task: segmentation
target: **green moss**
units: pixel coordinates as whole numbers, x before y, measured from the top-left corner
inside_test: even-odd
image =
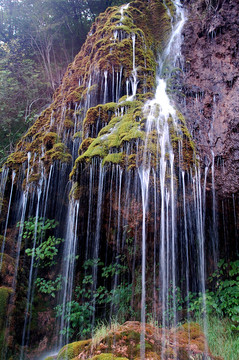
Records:
[[[74,134],[73,139],[80,138],[82,138],[82,131],[78,131],[80,132],[77,132]]]
[[[6,165],[9,166],[14,169],[17,170],[19,169],[19,165],[23,164],[26,160],[27,162],[27,155],[22,151],[16,151],[9,156],[7,162],[6,160]]]
[[[122,357],[118,357],[114,355],[111,353],[106,353],[102,354],[94,356],[88,360],[129,360],[128,358]]]
[[[41,174],[37,173],[33,173],[35,174],[31,174],[29,177],[28,182],[30,183],[34,182],[38,182],[41,177]]]
[[[69,199],[73,198],[73,199],[77,200],[81,198],[82,195],[87,193],[87,188],[86,190],[85,186],[81,186],[77,183],[74,183],[71,190],[69,195]]]
[[[6,316],[7,308],[8,299],[11,293],[12,293],[12,289],[7,287],[0,287],[0,328],[1,330],[4,328]]]
[[[83,95],[84,87],[82,86],[80,87],[79,87],[75,89],[73,87],[72,91],[69,91],[69,95],[67,97],[67,101],[70,102],[77,102],[81,100]]]
[[[48,150],[52,148],[53,146],[57,141],[58,136],[57,135],[55,132],[49,132],[45,134],[42,141],[43,141],[44,144]]]
[[[81,102],[82,107],[78,114],[83,116],[85,101],[89,92],[94,96],[102,96],[100,86],[102,82],[104,71],[108,70],[108,79],[112,82],[113,75],[116,82],[116,72],[122,71],[122,88],[126,88],[126,79],[132,76],[133,60],[132,54],[133,50],[132,33],[136,34],[135,59],[137,70],[137,75],[139,82],[135,101],[128,101],[126,96],[120,99],[121,104],[111,103],[98,105],[89,109],[86,114],[83,125],[83,130],[75,134],[73,139],[79,138],[83,140],[78,157],[71,175],[75,175],[79,162],[89,162],[94,157],[99,157],[103,160],[103,164],[112,163],[122,163],[126,156],[122,151],[125,143],[133,144],[138,140],[143,142],[145,137],[143,124],[139,125],[143,118],[142,108],[143,102],[153,97],[152,93],[155,87],[156,59],[158,54],[158,50],[162,50],[171,31],[171,21],[169,12],[173,15],[175,11],[172,1],[166,0],[167,9],[161,0],[153,0],[148,3],[143,1],[132,1],[129,7],[124,13],[123,25],[119,25],[121,18],[119,7],[109,9],[103,14],[99,16],[92,27],[91,32],[81,50],[72,63],[68,67],[61,86],[54,95],[54,103],[42,113],[36,122],[29,130],[18,146],[18,151],[8,158],[8,165],[17,170],[27,158],[27,151],[41,155],[42,142],[46,148],[46,153],[42,159],[45,163],[46,167],[54,161],[69,162],[73,159],[62,143],[61,134],[57,137],[57,129],[62,119],[63,104],[67,108],[63,129],[72,129],[74,125],[72,120],[75,106]],[[95,135],[95,126],[98,121],[101,126],[107,124],[100,132],[95,140],[90,139]],[[186,129],[182,128],[186,146],[192,147],[192,142],[186,133]],[[149,141],[151,153],[155,154],[157,150],[155,140]],[[89,79],[93,73],[92,79],[99,75],[99,80],[89,88]],[[172,141],[177,145],[179,137],[176,133],[172,131]],[[122,36],[121,39],[113,37],[115,31],[120,32]],[[37,181],[38,174],[34,172],[31,181]],[[124,116],[116,116],[117,112],[121,114],[121,107],[124,107]],[[129,166],[135,166],[136,161],[132,157]],[[160,25],[160,31],[155,31]],[[93,127],[94,133],[90,134]]]
[[[95,123],[95,126],[98,121],[101,123],[108,123],[111,119],[114,114],[115,110],[117,104],[113,102],[110,103],[97,105],[96,107],[93,107],[88,110],[85,118],[83,122],[84,130],[85,134],[90,132],[90,126],[94,125]]]
[[[77,356],[90,345],[91,341],[92,340],[82,340],[84,341],[75,342],[64,346],[60,351],[57,357],[57,360],[70,360],[76,357]]]
[[[0,287],[0,351],[3,347],[5,338],[5,324],[7,311],[8,301],[9,297],[12,292],[12,289],[10,288],[4,287]]]
[[[72,159],[72,157],[67,150],[66,146],[62,143],[56,143],[51,150],[47,151],[45,155],[42,159],[46,162],[50,162],[51,163],[58,160],[64,163],[65,162],[70,162]]]
[[[102,158],[107,155],[107,150],[105,145],[103,139],[99,138],[94,139],[90,144],[86,151],[76,159],[75,166],[76,167],[78,163],[82,162],[83,161],[88,161],[93,157],[98,157]]]
[[[197,165],[196,154],[196,146],[188,129],[186,123],[185,119],[181,112],[177,111],[176,113],[180,123],[180,129],[182,133],[183,153],[184,158],[187,163],[196,162]]]
[[[144,134],[140,129],[138,125],[134,125],[129,129],[128,133],[123,133],[122,137],[121,138],[121,145],[124,142],[129,142],[133,140],[139,139],[144,139]]]
[[[98,136],[99,136],[107,135],[114,130],[116,124],[117,125],[119,123],[121,118],[119,117],[113,117],[109,124],[104,127],[99,133]]]
[[[172,17],[175,16],[176,10],[174,3],[170,0],[165,0],[166,5],[169,10]]]
[[[97,139],[87,138],[83,141],[79,151],[80,155],[77,159],[71,175],[72,178],[76,172],[79,163],[84,162],[89,162],[94,157],[98,157],[102,158],[103,164],[113,163],[117,164],[123,162],[124,155],[120,149],[125,142],[130,142],[139,139],[144,139],[145,134],[140,127],[140,119],[143,103],[137,100],[132,101],[123,101],[116,107],[116,103],[111,103],[92,108],[88,110],[87,121],[90,121],[88,117],[94,113],[93,117],[99,116],[99,112],[110,111],[112,112],[112,117],[110,121],[99,133]],[[115,116],[115,112],[121,113],[123,107],[125,115],[121,116]],[[112,111],[114,108],[114,114]]]
[[[133,340],[137,342],[140,342],[140,336],[141,336],[139,332],[133,331],[128,332],[130,333],[126,333],[128,340]]]
[[[104,165],[108,163],[119,164],[122,162],[123,157],[123,153],[122,152],[118,153],[108,154],[104,159],[102,165]]]
[[[147,351],[148,350],[152,350],[153,346],[146,341],[145,344],[145,350]],[[137,350],[135,351],[140,351],[141,345],[142,344],[137,344],[135,348]]]
[[[87,150],[91,144],[94,140],[94,138],[93,138],[87,137],[89,138],[84,139],[81,144],[79,150],[79,154],[81,154],[87,151]]]
[[[88,88],[89,87],[85,88],[85,89],[82,93],[82,98],[86,99],[87,95],[88,95],[96,90],[97,90],[98,85],[96,84],[92,85],[92,86]]]
[[[70,118],[66,118],[64,121],[64,126],[66,129],[70,129],[74,127],[74,123],[73,122]]]

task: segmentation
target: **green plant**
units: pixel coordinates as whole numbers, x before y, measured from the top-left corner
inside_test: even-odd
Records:
[[[55,258],[58,253],[58,245],[62,243],[64,239],[53,236],[46,236],[48,232],[56,228],[59,223],[54,220],[40,218],[38,219],[31,217],[23,223],[23,239],[34,244],[35,241],[35,247],[25,249],[25,253],[29,256],[34,256],[35,266],[42,267],[52,266],[56,264]],[[19,228],[20,223],[16,224]]]
[[[34,249],[26,249],[25,251],[28,256],[35,256],[35,260],[38,261],[39,259],[40,263],[38,266],[43,267],[51,266],[56,264],[56,262],[54,259],[58,253],[58,250],[57,245],[58,245],[65,240],[60,238],[56,238],[53,236],[49,236],[47,240],[42,242],[39,246]]]
[[[91,333],[92,329],[91,325],[91,321],[94,309],[92,303],[88,301],[81,302],[73,300],[73,301],[67,303],[65,311],[65,319],[70,325],[69,327],[61,330],[61,334],[66,335],[64,334],[69,334],[69,336],[73,336],[74,334],[80,336],[80,338],[84,338],[88,337]],[[61,316],[63,308],[62,305],[59,305],[55,308],[57,316]]]
[[[164,315],[165,315],[169,325],[171,325],[175,319],[175,315],[177,312],[182,310],[184,302],[180,288],[175,286],[174,288],[172,283],[172,281],[168,289],[167,300],[167,308],[164,313]]]
[[[207,337],[208,345],[212,354],[216,357],[217,355],[220,359],[229,360],[239,360],[239,345],[238,334],[233,331],[231,327],[232,323],[230,319],[226,318],[222,319],[213,315],[207,316]],[[203,319],[199,320],[202,329],[204,325],[202,320]]]
[[[91,343],[93,347],[95,347],[107,336],[110,331],[117,331],[120,325],[116,320],[112,319],[113,320],[109,323],[111,324],[106,324],[103,322],[102,321],[97,324],[97,325],[94,329],[93,336],[91,340]]]
[[[95,324],[97,325],[101,318],[102,310],[109,314],[112,307],[114,308],[117,313],[117,320],[123,321],[133,314],[133,311],[130,304],[132,293],[132,284],[128,284],[124,279],[123,276],[127,269],[126,265],[124,264],[125,258],[123,257],[117,257],[116,263],[106,266],[98,259],[88,259],[83,265],[85,273],[80,283],[74,290],[74,299],[66,305],[65,319],[70,326],[62,331],[63,334],[67,333],[71,336],[74,334],[83,338],[90,336],[93,330],[92,327],[92,320],[95,316]],[[98,266],[99,277],[98,281],[98,285],[95,289],[93,276],[91,272],[94,266]],[[120,284],[111,289],[111,286],[116,276],[121,277]],[[61,316],[63,309],[62,305],[56,307],[57,316]],[[109,290],[107,283],[111,285]]]
[[[22,234],[23,239],[34,239],[35,235],[38,241],[40,240],[40,239],[45,237],[47,231],[56,228],[58,224],[58,222],[53,219],[46,219],[39,217],[41,218],[36,219],[36,217],[29,217],[29,219],[25,221],[23,222],[25,223],[18,222],[17,227],[23,226],[23,236]]]
[[[55,220],[46,219],[40,218],[36,219],[36,218],[31,217],[26,221],[22,224],[23,230],[23,238],[27,243],[29,247],[31,243],[32,247],[25,250],[26,255],[34,258],[34,267],[38,267],[38,270],[45,269],[46,267],[51,268],[52,266],[57,264],[56,259],[59,249],[59,245],[65,240],[61,238],[57,238],[50,233],[54,230],[58,224]],[[55,298],[56,292],[61,290],[62,284],[62,276],[58,275],[55,279],[46,279],[40,276],[36,279],[35,284],[37,288],[39,293],[50,295],[51,297]],[[17,226],[20,227],[22,223],[18,223]]]
[[[109,278],[107,277],[118,275],[126,272],[127,270],[127,266],[117,262],[113,264],[111,264],[102,268],[102,277]],[[124,261],[125,258],[121,256],[117,256],[119,257],[116,257],[116,261],[121,260],[119,261]]]
[[[232,262],[227,263],[223,259],[219,261],[217,270],[211,275],[208,280],[210,286],[212,290],[206,290],[204,297],[202,293],[196,294],[189,294],[189,298],[187,299],[189,302],[189,310],[193,312],[198,315],[203,312],[205,312],[210,315],[215,314],[222,318],[225,317],[229,318],[231,321],[231,329],[239,332],[239,260]]]
[[[43,278],[37,278],[35,282],[35,284],[37,287],[39,292],[46,294],[48,294],[54,298],[55,298],[55,294],[56,292],[61,290],[62,286],[62,276],[60,275],[59,274],[55,280],[46,280]]]

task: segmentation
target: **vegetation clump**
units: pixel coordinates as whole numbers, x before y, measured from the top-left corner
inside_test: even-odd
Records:
[[[96,355],[89,359],[92,360],[129,360],[128,358],[124,357],[120,357],[113,355],[115,354],[109,353],[108,354],[104,354]]]
[[[146,118],[147,114],[144,113],[143,102],[136,99],[129,101],[127,97],[120,98],[119,105],[114,104],[114,112],[112,111],[109,122],[106,122],[104,127],[100,130],[95,138],[87,137],[83,141],[80,147],[79,156],[76,160],[71,176],[74,180],[80,163],[89,163],[95,157],[102,159],[102,165],[109,164],[120,164],[128,169],[132,169],[140,165],[145,158],[150,158],[151,166],[156,167],[160,150],[160,143],[158,131],[153,127],[146,139],[145,134]],[[176,155],[175,159],[176,165],[186,170],[193,165],[196,158],[196,153],[195,146],[186,125],[185,120],[181,113],[177,110],[176,117],[169,116],[168,121],[171,143]],[[95,124],[99,118],[100,106],[89,109],[85,120],[88,124]],[[126,151],[126,144],[131,144],[131,149],[130,155]],[[179,158],[179,153],[178,149],[181,144],[183,158]],[[145,153],[145,145],[147,142],[147,149]],[[108,104],[105,104],[105,108],[108,108]]]
[[[57,143],[55,144],[54,144],[52,149],[47,151],[43,158],[45,162],[52,163],[57,160],[62,162],[62,163],[66,162],[67,163],[71,162],[72,158],[71,154],[68,152],[64,143]]]
[[[57,135],[55,132],[49,132],[45,134],[43,138],[43,142],[47,150],[50,150],[57,141],[58,136]]]
[[[105,333],[105,326],[99,341],[95,343],[94,339],[66,345],[60,352],[56,360],[71,359],[75,359],[108,360],[135,360],[140,358],[140,350],[141,326],[140,322],[134,321],[129,321],[121,325],[109,327],[107,333]],[[166,329],[164,335],[168,340],[163,350],[162,347],[162,331],[152,325],[146,324],[145,329],[145,358],[160,360],[163,352],[164,356],[169,357],[176,357],[180,360],[191,359],[197,359],[204,356],[207,349],[206,340],[199,325],[191,323],[188,328],[182,326],[174,332]],[[172,341],[175,339],[177,345]],[[209,352],[210,359],[212,357]],[[78,351],[73,350],[74,348]]]
[[[70,360],[75,358],[83,351],[89,347],[91,340],[82,340],[84,341],[80,341],[65,345],[60,351],[57,357],[57,360]]]
[[[97,131],[97,127],[100,128],[105,125],[108,124],[115,112],[115,109],[117,104],[112,102],[113,103],[101,104],[103,105],[98,105],[89,109],[83,122],[84,130],[84,134],[88,136],[96,137],[98,135]]]

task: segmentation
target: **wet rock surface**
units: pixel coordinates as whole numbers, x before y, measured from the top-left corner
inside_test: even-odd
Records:
[[[213,161],[213,152],[215,157],[215,186],[221,196],[226,197],[231,194],[239,191],[239,106],[238,102],[239,86],[239,4],[237,0],[208,2],[197,0],[186,2],[188,20],[183,31],[184,41],[182,47],[182,54],[184,58],[183,79],[182,77],[184,99],[180,105],[181,109],[187,120],[187,124],[197,145],[201,160],[207,165]]]

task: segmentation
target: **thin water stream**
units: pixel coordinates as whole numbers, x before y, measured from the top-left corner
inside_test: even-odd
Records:
[[[169,294],[171,284],[172,286],[172,307],[173,317],[172,324],[176,326],[176,294],[175,296],[176,282],[175,237],[175,207],[174,162],[174,155],[170,139],[168,123],[170,115],[176,125],[176,113],[166,91],[166,80],[163,76],[162,71],[165,62],[169,62],[172,67],[174,67],[177,59],[180,55],[181,31],[185,22],[185,17],[182,9],[179,3],[175,0],[176,12],[176,18],[175,25],[172,25],[172,31],[168,45],[160,59],[158,67],[157,86],[154,99],[146,103],[144,111],[148,114],[146,124],[146,133],[145,148],[143,164],[139,171],[139,176],[141,181],[143,217],[142,222],[142,285],[141,308],[141,321],[142,325],[141,344],[141,360],[145,359],[145,336],[146,278],[146,214],[148,203],[149,181],[151,173],[150,156],[147,157],[148,147],[148,139],[152,130],[156,129],[158,141],[159,168],[160,190],[161,197],[160,236],[160,253],[159,257],[160,269],[159,275],[161,292],[160,297],[162,305],[162,326],[163,330],[162,345],[162,356],[164,356],[164,351],[166,343],[166,328],[169,324],[168,316],[169,310]],[[170,182],[169,187],[166,183],[166,176],[168,172],[170,175]],[[166,153],[169,153],[169,165],[166,159]]]

